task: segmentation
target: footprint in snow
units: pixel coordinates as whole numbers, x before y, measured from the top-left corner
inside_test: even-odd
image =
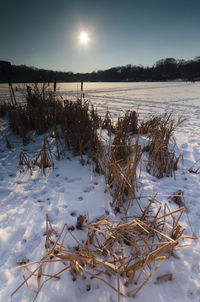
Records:
[[[187,294],[186,294],[189,299],[189,301],[193,300],[195,296],[194,291],[192,290],[187,290]]]
[[[63,210],[64,209],[67,209],[68,207],[68,205],[62,205]]]
[[[65,191],[65,188],[61,187],[63,188],[58,189],[57,192],[62,193],[66,192]]]
[[[68,179],[68,183],[72,183],[75,182],[75,179]]]
[[[77,216],[77,212],[75,211],[74,211],[69,214],[73,217],[76,217]]]
[[[87,193],[91,192],[94,188],[94,186],[89,186],[85,188],[84,191],[86,193]]]
[[[53,209],[53,214],[54,212],[55,216],[58,216],[59,212],[59,209],[57,207]]]
[[[196,263],[196,264],[192,266],[192,272],[196,275],[200,275],[200,264]]]
[[[186,143],[184,143],[180,146],[184,149],[186,149],[188,146],[188,144]]]

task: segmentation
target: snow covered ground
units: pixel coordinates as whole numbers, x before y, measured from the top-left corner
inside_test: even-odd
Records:
[[[103,176],[94,174],[91,165],[82,166],[78,157],[73,158],[69,153],[70,159],[64,159],[55,162],[55,171],[47,170],[45,177],[41,171],[35,169],[31,176],[30,171],[20,172],[18,164],[20,151],[34,152],[40,149],[44,136],[34,136],[29,144],[25,146],[22,143],[22,139],[12,134],[6,118],[0,118],[0,301],[10,301],[10,295],[19,285],[23,281],[21,269],[16,269],[16,263],[28,259],[32,261],[41,259],[45,252],[45,232],[46,228],[45,219],[48,214],[54,228],[61,231],[64,224],[75,225],[77,217],[81,214],[87,214],[90,222],[102,214],[115,218],[111,203],[112,199],[108,192],[105,192],[105,181]],[[114,118],[129,110],[137,110],[141,119],[145,118],[151,114],[158,114],[171,111],[176,119],[180,116],[187,118],[185,122],[175,133],[177,145],[177,152],[183,155],[184,162],[176,173],[176,180],[167,177],[158,179],[150,175],[143,169],[140,180],[143,184],[142,195],[168,195],[181,189],[184,193],[187,211],[182,218],[181,224],[187,228],[186,234],[200,235],[200,174],[189,173],[188,169],[200,158],[200,83],[168,82],[164,83],[84,83],[85,95],[103,116],[108,108]],[[185,247],[175,252],[179,259],[171,257],[165,261],[153,277],[141,291],[135,299],[136,302],[173,302],[200,302],[200,245],[199,240],[195,240],[195,246]],[[91,280],[91,290],[87,291],[84,282],[78,280],[74,283],[69,272],[65,272],[59,280],[51,280],[43,288],[36,301],[41,302],[46,302],[109,301],[117,301],[117,294],[99,280]],[[58,85],[60,90],[56,93],[74,100],[79,93],[80,87],[75,84],[63,84]],[[28,302],[33,300],[34,294],[24,285],[13,297],[13,302]],[[168,273],[173,273],[173,280],[162,284],[154,284],[156,277]],[[8,92],[6,85],[0,85],[0,96],[6,97]],[[12,146],[11,150],[6,149],[6,138],[7,136]],[[158,197],[160,202],[168,202],[167,197],[162,196]],[[175,204],[169,203],[170,208],[174,210],[179,207]],[[133,298],[121,298],[121,302],[128,302]],[[81,231],[75,230],[76,235],[81,237]],[[124,294],[127,289],[122,286]]]

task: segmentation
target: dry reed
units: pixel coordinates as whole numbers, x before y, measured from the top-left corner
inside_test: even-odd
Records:
[[[182,157],[182,155],[176,156],[175,152],[175,148],[176,144],[173,134],[176,128],[182,124],[184,120],[179,118],[177,122],[172,118],[172,114],[165,114],[160,116],[151,118],[145,122],[142,122],[139,130],[140,134],[147,134],[148,144],[143,148],[143,152],[148,152],[148,158],[147,171],[158,178],[161,178],[165,176],[173,176],[178,167],[178,163]]]
[[[188,171],[191,173],[199,174],[200,172],[200,158],[196,161],[195,162]]]
[[[36,166],[40,168],[43,172],[45,175],[45,170],[46,168],[50,168],[54,169],[54,163],[52,151],[48,141],[47,138],[44,138],[44,140],[42,148],[37,152],[36,152],[35,156],[32,156],[26,152],[20,152],[19,157],[19,165],[22,172],[24,171],[25,167],[27,167],[31,172],[32,174],[32,171]]]
[[[37,285],[34,289],[35,297],[33,301],[35,301],[46,282],[55,279],[59,280],[61,274],[65,271],[69,271],[74,281],[78,278],[90,280],[97,279],[106,284],[117,293],[118,301],[120,301],[120,296],[130,296],[135,297],[142,288],[152,277],[155,272],[166,259],[169,256],[173,254],[174,249],[179,248],[179,241],[186,239],[196,239],[193,237],[183,235],[184,230],[180,224],[180,219],[184,211],[183,207],[175,211],[170,211],[166,205],[161,209],[161,205],[156,211],[152,207],[154,198],[153,197],[148,206],[142,213],[141,217],[133,217],[126,222],[118,221],[112,221],[107,217],[102,217],[94,222],[84,226],[81,224],[81,229],[87,230],[87,235],[81,243],[65,224],[60,234],[54,229],[47,214],[46,221],[46,243],[45,241],[46,254],[42,259],[31,263],[20,264],[17,268],[23,268],[24,272],[23,276],[24,280],[12,294],[12,298],[25,283],[28,287],[33,287],[30,283],[32,279],[36,279]],[[77,248],[66,248],[65,243],[68,236],[72,237]],[[120,291],[121,284],[127,285],[127,293]],[[63,268],[56,270],[56,266],[51,265],[57,263],[63,264]],[[110,277],[116,280],[117,287],[114,287]],[[48,268],[55,269],[54,273],[48,274]],[[88,284],[85,289],[90,288]],[[34,268],[30,269],[31,265]],[[163,279],[169,278],[169,276]]]

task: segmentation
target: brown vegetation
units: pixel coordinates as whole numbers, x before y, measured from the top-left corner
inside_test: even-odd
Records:
[[[182,157],[182,155],[176,156],[175,152],[175,148],[176,144],[174,139],[173,134],[176,128],[182,124],[184,120],[179,118],[177,122],[173,119],[171,114],[164,113],[166,114],[159,116],[151,118],[145,122],[142,122],[139,130],[142,135],[147,134],[148,143],[143,149],[144,152],[148,152],[148,158],[147,171],[158,178],[161,178],[165,176],[173,176],[176,169],[177,171],[178,163]]]
[[[30,289],[30,283],[34,277],[37,281],[37,286],[34,290],[35,296],[34,302],[45,283],[52,279],[59,279],[61,274],[67,270],[71,273],[73,282],[78,278],[85,280],[86,290],[89,290],[92,279],[97,279],[106,284],[117,293],[118,301],[120,301],[120,296],[130,296],[135,297],[142,288],[152,277],[155,272],[164,261],[168,257],[173,254],[175,249],[179,248],[179,244],[180,240],[196,238],[183,235],[184,230],[179,223],[180,218],[185,208],[181,208],[175,211],[170,211],[166,206],[162,207],[158,207],[157,211],[152,209],[152,204],[155,200],[155,197],[150,200],[148,207],[142,213],[141,218],[133,217],[123,224],[121,221],[111,221],[109,218],[101,217],[93,223],[83,226],[82,223],[86,216],[81,216],[81,228],[87,229],[87,234],[81,243],[70,230],[69,226],[65,225],[60,233],[55,230],[51,224],[48,214],[46,220],[46,240],[45,244],[46,252],[45,256],[40,260],[29,263],[23,263],[18,266],[24,269],[24,280],[21,284],[12,294],[12,297],[25,283]],[[75,248],[66,246],[67,237],[73,237]],[[172,276],[170,275],[157,280],[156,283],[171,280]],[[121,283],[128,287],[126,294],[122,293],[120,287]],[[113,286],[108,276],[112,276],[116,279],[117,287]],[[63,268],[57,271],[54,265],[57,262],[63,264]],[[55,271],[48,275],[48,269]]]

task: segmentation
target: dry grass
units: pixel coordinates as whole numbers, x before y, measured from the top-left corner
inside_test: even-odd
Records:
[[[131,139],[133,138],[123,132],[122,129],[119,128],[116,133],[111,146],[111,160],[116,162],[121,161],[125,162],[130,156],[131,152],[132,154]]]
[[[127,111],[124,116],[125,117],[118,118],[118,121],[115,128],[115,131],[118,132],[118,131],[126,135],[133,135],[138,133],[138,117],[136,111]]]
[[[19,164],[21,172],[23,172],[25,169],[26,168],[30,170],[32,174],[33,164],[33,160],[31,156],[31,155],[26,152],[20,152],[19,155]]]
[[[123,211],[124,215],[126,215],[132,201],[136,198],[136,194],[138,179],[139,171],[138,171],[141,160],[142,152],[141,147],[139,143],[139,137],[135,138],[135,141],[133,145],[131,145],[130,137],[123,139],[123,136],[119,138],[118,134],[116,134],[111,145],[106,144],[100,146],[96,155],[96,158],[94,171],[98,173],[102,173],[104,175],[107,188],[110,192],[113,199],[112,205],[115,207],[115,212],[119,212]]]
[[[25,170],[25,167],[31,171],[32,174],[32,171],[36,166],[40,168],[43,172],[45,175],[45,170],[46,168],[50,168],[54,169],[54,164],[53,155],[47,138],[44,138],[44,141],[41,150],[38,151],[33,157],[29,154],[26,152],[20,152],[19,157],[19,165],[22,172]]]
[[[60,158],[59,141],[64,137],[66,149],[71,150],[74,155],[80,155],[82,164],[86,163],[83,156],[87,154],[90,159],[96,164],[95,170],[98,172],[106,171],[101,166],[100,162],[104,161],[103,157],[105,152],[101,151],[100,141],[97,132],[98,129],[107,129],[109,135],[114,132],[114,139],[112,143],[111,151],[106,159],[108,163],[105,165],[109,170],[109,175],[106,179],[110,178],[108,184],[112,183],[112,175],[117,173],[116,171],[119,164],[121,169],[122,165],[126,166],[133,152],[131,142],[134,134],[146,135],[148,140],[148,145],[142,150],[148,152],[148,158],[147,171],[159,178],[166,176],[173,176],[181,157],[175,155],[175,141],[173,137],[174,130],[184,121],[180,119],[176,122],[173,120],[171,114],[165,114],[161,116],[153,117],[139,125],[137,114],[134,110],[125,113],[124,117],[119,118],[116,125],[114,126],[108,111],[102,121],[96,110],[86,101],[79,99],[75,102],[64,100],[56,100],[53,91],[45,84],[41,86],[37,85],[33,87],[31,95],[27,95],[27,105],[9,105],[6,110],[8,110],[10,126],[15,133],[23,138],[24,143],[28,143],[28,132],[34,129],[38,135],[53,129],[56,135],[57,154],[57,158]],[[129,168],[122,170],[130,170],[130,163],[128,163]],[[115,172],[111,172],[114,168]]]
[[[114,161],[111,155],[111,160],[106,165],[106,172],[105,176],[106,182],[109,186],[111,193],[113,196],[113,205],[115,205],[115,212],[119,212],[123,209],[124,214],[127,215],[128,210],[133,200],[136,199],[137,181],[138,174],[137,173],[138,167],[140,163],[141,157],[142,156],[141,147],[139,144],[137,139],[134,146],[133,150],[129,157],[122,161]],[[112,150],[111,153],[112,156]]]
[[[169,197],[170,201],[176,204],[180,207],[184,207],[186,208],[185,202],[184,199],[184,192],[181,190],[179,190],[175,192],[172,194],[173,195]]]
[[[89,105],[87,101],[79,100],[75,102],[65,100],[63,104],[63,108],[60,117],[61,121],[60,121],[63,133],[65,137],[66,146],[73,151],[74,155],[80,155],[81,157],[85,154],[88,154],[92,158],[95,154],[99,145],[99,140],[97,135],[97,131],[99,124],[100,117],[99,119],[97,112],[96,112],[93,107],[90,111]]]
[[[52,102],[53,103],[55,99],[55,95],[52,86],[48,85],[48,83],[35,83],[30,85],[31,91],[31,93],[26,95],[26,99],[28,106],[33,107],[39,107],[43,106],[47,101],[49,105]]]
[[[83,100],[77,100],[75,103],[67,100],[56,100],[52,91],[45,84],[41,86],[37,85],[33,87],[31,94],[26,96],[27,101],[27,105],[11,105],[5,108],[8,112],[10,126],[14,133],[22,137],[24,141],[27,141],[27,135],[31,130],[35,130],[38,135],[42,134],[54,129],[54,132],[58,134],[57,128],[61,129],[60,135],[65,138],[66,147],[72,151],[76,155],[80,155],[83,163],[83,155],[88,154],[90,158],[93,158],[98,148],[99,142],[97,134],[97,130],[101,123],[101,119],[98,115],[96,110],[92,106],[90,107],[87,101]],[[57,158],[61,157],[57,148]],[[59,139],[57,135],[55,139]],[[2,110],[4,108],[2,104]]]
[[[16,290],[11,294],[12,298],[20,288],[26,284],[29,288],[33,288],[35,295],[34,302],[45,284],[52,279],[59,279],[61,274],[68,270],[71,274],[73,282],[78,278],[82,279],[86,284],[86,290],[90,290],[90,284],[92,279],[97,279],[106,284],[117,293],[118,301],[120,301],[120,296],[130,296],[135,297],[142,288],[151,278],[155,272],[166,259],[168,257],[173,254],[175,249],[179,248],[179,244],[180,240],[189,239],[197,239],[191,236],[183,236],[184,229],[180,226],[180,219],[183,213],[184,207],[172,212],[166,205],[162,209],[160,205],[157,210],[151,206],[155,201],[155,197],[150,200],[148,207],[142,212],[141,217],[133,217],[124,223],[120,221],[112,221],[107,217],[101,217],[93,223],[83,226],[84,216],[82,216],[81,229],[88,230],[82,244],[71,231],[69,227],[65,225],[60,233],[55,230],[51,224],[48,214],[46,220],[46,240],[45,242],[46,254],[42,259],[31,263],[20,263],[19,268],[23,268],[24,272],[23,276],[24,280]],[[65,245],[68,237],[73,237],[75,248],[70,248]],[[126,293],[121,291],[121,283],[128,287]],[[56,269],[55,263],[59,263],[63,265],[61,269]],[[116,280],[117,287],[113,286],[110,277]],[[31,283],[35,278],[37,286],[33,287]],[[48,268],[55,271],[48,275]]]
[[[37,134],[47,133],[46,130],[53,131],[56,145],[56,156],[58,160],[65,151],[63,146],[61,150],[63,140],[66,149],[71,151],[73,155],[79,155],[81,158],[81,164],[85,163],[85,155],[87,155],[87,163],[91,159],[95,166],[94,168],[95,172],[104,174],[107,187],[110,191],[113,197],[113,205],[116,212],[123,212],[126,217],[131,204],[135,199],[138,204],[136,196],[138,182],[139,168],[142,156],[142,152],[148,151],[148,158],[147,171],[159,178],[166,176],[172,176],[177,168],[181,156],[176,156],[174,151],[175,143],[173,136],[174,130],[184,121],[180,119],[176,122],[172,119],[171,114],[165,114],[161,116],[151,118],[139,126],[137,114],[134,110],[125,113],[124,117],[119,118],[115,126],[112,121],[108,111],[103,121],[93,106],[89,105],[88,101],[79,99],[75,102],[64,100],[56,100],[52,92],[48,90],[43,85],[40,89],[36,85],[31,95],[34,100],[28,100],[28,106],[9,106],[9,114],[10,126],[16,134],[22,136],[24,144],[28,142],[28,131],[35,130]],[[45,172],[46,167],[54,167],[53,156],[46,141],[41,150],[37,155],[35,159],[24,153],[20,155],[20,166],[26,166],[30,169],[37,165]],[[100,141],[100,137],[97,132],[107,128],[110,144],[104,146]],[[139,141],[140,135],[147,135],[148,144],[142,151]]]
[[[110,113],[107,109],[107,111],[103,120],[102,119],[102,123],[101,127],[102,129],[106,129],[108,131],[108,135],[110,136],[112,132],[113,134],[115,131],[113,123],[111,117]]]
[[[54,162],[53,157],[49,143],[47,139],[48,138],[45,138],[43,144],[42,148],[41,149],[36,155],[35,160],[34,158],[33,164],[34,166],[38,166],[43,172],[45,175],[45,169],[48,168],[53,168],[54,170]]]
[[[200,172],[200,157],[191,167],[189,170],[190,174],[191,173],[199,174]]]
[[[143,152],[148,152],[148,158],[147,171],[158,178],[161,178],[165,176],[171,176],[175,175],[174,173],[177,169],[179,161],[183,157],[180,155],[176,157],[175,150],[176,143],[173,135],[176,128],[182,124],[184,120],[179,118],[177,122],[172,118],[172,114],[165,113],[164,115],[152,118],[141,124],[139,132],[142,134],[147,134],[148,141],[148,145],[143,148]]]
[[[113,204],[115,208],[115,212],[119,212],[123,211],[126,216],[132,201],[135,199],[137,187],[137,180],[138,174],[137,172],[142,154],[141,148],[138,137],[134,138],[133,135],[138,133],[137,116],[135,111],[131,112],[127,112],[123,118],[119,118],[115,127],[113,124],[108,110],[102,124],[102,129],[108,129],[109,140],[112,144],[99,145],[95,159],[95,172],[104,174],[107,187],[110,191],[113,198]],[[135,142],[133,144],[133,138]]]
[[[1,101],[1,98],[0,101],[0,117],[4,117],[9,110],[9,109],[11,105],[7,102]]]

